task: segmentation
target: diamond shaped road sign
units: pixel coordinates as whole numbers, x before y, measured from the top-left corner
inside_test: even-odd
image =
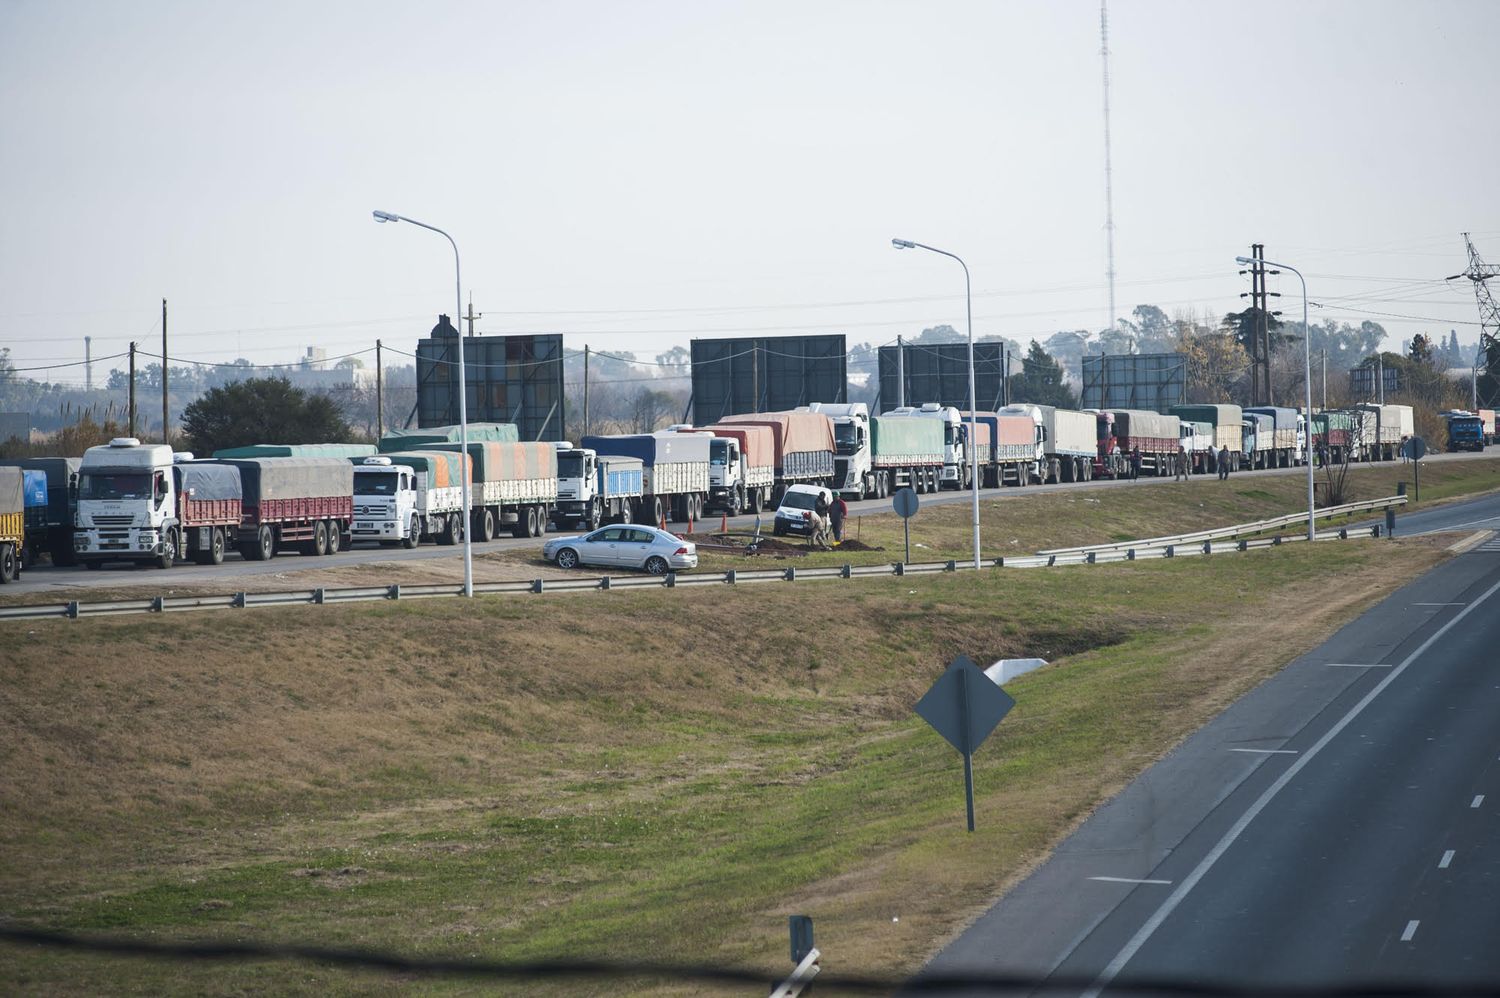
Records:
[[[1009,695],[968,657],[960,655],[915,706],[916,712],[959,752],[969,756],[986,739],[1016,702]]]

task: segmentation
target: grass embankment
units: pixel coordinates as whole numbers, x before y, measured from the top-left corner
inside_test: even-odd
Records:
[[[1442,557],[1428,544],[1402,541],[1331,544],[1168,562],[844,582],[248,611],[0,625],[0,676],[0,889],[7,921],[156,938],[256,938],[512,959],[593,955],[786,968],[785,914],[813,914],[828,971],[906,973],[1101,800],[1232,700],[1357,610]],[[0,976],[22,991],[117,992],[484,990],[473,982],[391,979],[293,964],[170,965],[0,946]],[[979,833],[965,833],[959,758],[912,714],[912,705],[956,653],[979,659],[1037,655],[1058,663],[1009,685],[1019,704],[975,758]],[[526,993],[576,993],[574,981],[528,988]],[[639,992],[675,991],[662,982],[637,982]]]

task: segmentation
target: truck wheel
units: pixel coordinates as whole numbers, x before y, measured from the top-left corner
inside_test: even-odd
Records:
[[[621,501],[620,511],[616,521],[621,524],[629,524],[633,522],[633,509],[631,500],[627,499]]]
[[[527,507],[526,514],[526,524],[528,536],[535,538],[541,535],[542,531],[538,509],[539,508],[533,505]]]
[[[445,546],[453,546],[457,541],[456,514],[451,514],[443,517],[441,530],[438,536],[438,544]]]
[[[661,497],[654,495],[647,505],[647,510],[650,515],[649,519],[652,526],[659,526],[663,521],[665,514],[665,510],[664,503]]]
[[[402,538],[401,543],[402,547],[409,550],[417,547],[420,542],[421,534],[421,523],[418,517],[414,513],[408,525],[406,536]]]
[[[275,538],[269,525],[262,524],[258,529],[254,543],[251,545],[248,557],[252,560],[261,561],[270,560],[275,554]]]
[[[226,541],[223,529],[216,527],[211,532],[210,547],[206,553],[207,559],[206,564],[217,565],[222,564],[225,555]]]
[[[322,556],[328,554],[328,538],[326,522],[318,521],[314,527],[313,537],[309,547],[305,549],[305,553],[315,556]]]
[[[492,509],[485,507],[480,510],[476,517],[476,527],[475,534],[476,540],[487,543],[495,537],[495,517]]]
[[[17,559],[14,547],[11,543],[0,544],[0,584],[10,583],[17,578]]]
[[[341,545],[341,535],[340,524],[336,521],[329,521],[327,527],[327,537],[326,554],[331,555],[335,555],[340,551]]]
[[[161,552],[154,560],[154,564],[160,569],[168,569],[172,567],[176,559],[177,547],[177,534],[175,530],[170,528],[164,532],[161,544]]]
[[[597,496],[591,503],[586,517],[585,526],[588,531],[592,531],[598,528],[602,519],[602,502]]]

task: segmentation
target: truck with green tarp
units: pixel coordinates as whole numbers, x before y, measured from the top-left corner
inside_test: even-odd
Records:
[[[547,442],[491,441],[469,441],[468,452],[472,465],[471,525],[475,540],[488,541],[502,528],[508,527],[513,537],[539,537],[546,532],[552,509],[558,500],[558,470],[556,445]],[[432,444],[428,449],[458,452],[462,445],[455,443]]]
[[[935,419],[882,415],[870,417],[870,462],[872,474],[876,476],[875,495],[888,495],[901,488],[909,487],[918,492],[937,491],[946,459],[945,422]]]
[[[457,444],[461,442],[461,430],[459,424],[411,429],[391,429],[386,431],[377,444],[380,453],[430,448],[434,444]],[[476,422],[467,424],[467,441],[472,442],[490,442],[511,443],[520,441],[518,430],[514,423]]]
[[[212,453],[213,459],[236,459],[266,457],[307,457],[344,459],[349,458],[360,458],[378,453],[372,444],[313,443],[309,444],[255,444],[217,450]]]
[[[411,450],[352,459],[354,466],[354,518],[351,534],[353,540],[373,540],[385,546],[400,544],[411,549],[426,538],[449,546],[462,538],[463,524],[462,482],[469,473],[469,462],[455,451]]]
[[[1211,465],[1217,466],[1219,452],[1227,451],[1231,471],[1238,471],[1242,462],[1243,449],[1243,409],[1238,404],[1184,404],[1170,407],[1169,412],[1185,422],[1189,421],[1207,423],[1212,429],[1212,448],[1216,453]]]

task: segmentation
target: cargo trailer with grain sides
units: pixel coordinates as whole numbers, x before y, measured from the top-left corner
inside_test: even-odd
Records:
[[[1269,406],[1258,406],[1242,409],[1243,414],[1269,415],[1273,421],[1273,441],[1269,445],[1258,441],[1258,446],[1265,456],[1275,461],[1266,467],[1291,467],[1301,464],[1304,459],[1300,428],[1304,421],[1299,410],[1291,407]]]
[[[78,476],[77,525],[73,535],[75,560],[94,570],[112,561],[144,562],[169,569],[179,557],[187,557],[201,564],[219,564],[241,523],[242,508],[238,475],[218,469],[214,462],[197,462],[190,453],[174,453],[167,445],[143,444],[136,438],[116,438],[108,444],[89,448],[80,462]]]
[[[81,459],[74,457],[42,457],[0,460],[0,466],[15,467],[44,475],[47,505],[43,514],[28,511],[36,520],[28,520],[27,543],[35,555],[48,554],[55,566],[66,567],[74,564],[74,535],[77,512],[77,477]],[[38,528],[42,531],[38,537],[33,536]]]
[[[888,417],[905,417],[937,420],[944,428],[944,462],[938,487],[954,489],[966,488],[972,471],[968,437],[969,433],[968,423],[959,409],[953,406],[943,406],[933,401],[916,406],[899,406],[883,414]]]
[[[1355,406],[1342,410],[1350,419],[1350,434],[1349,459],[1355,461],[1372,461],[1378,459],[1378,434],[1379,416],[1378,411],[1361,406]]]
[[[1337,464],[1343,463],[1349,459],[1353,433],[1353,421],[1347,412],[1336,410],[1326,410],[1314,413],[1310,420],[1312,453],[1321,456],[1321,460]]]
[[[460,444],[460,425],[448,425],[410,429],[393,428],[386,431],[376,445],[379,453],[424,449],[428,449],[435,444]],[[467,441],[472,442],[489,442],[512,443],[520,441],[518,429],[515,423],[471,422],[467,424]]]
[[[940,487],[941,475],[949,455],[946,445],[946,427],[942,422],[932,419],[882,415],[870,419],[870,460],[876,496],[889,495],[900,489],[909,487],[919,493],[935,491]]]
[[[19,578],[22,570],[22,555],[25,532],[24,470],[13,466],[0,466],[0,584],[9,583]]]
[[[820,412],[802,411],[785,411],[734,415],[720,419],[714,426],[762,425],[772,429],[775,467],[774,483],[768,506],[779,506],[781,493],[792,484],[807,484],[831,489],[834,483],[835,463],[835,445],[832,419]]]
[[[412,450],[349,459],[354,465],[354,518],[350,535],[353,541],[373,540],[384,546],[402,545],[410,550],[426,538],[451,546],[463,537],[462,476],[470,476],[469,462],[454,451]]]
[[[591,449],[572,446],[569,441],[555,443],[558,474],[558,499],[552,510],[552,522],[560,529],[595,529],[603,523],[632,523],[639,509],[643,490],[643,462],[638,458],[615,455],[600,455]]]
[[[293,549],[313,557],[336,553],[350,542],[353,517],[353,466],[347,457],[252,457],[214,459],[214,463],[239,470],[243,501],[242,516],[233,542],[245,560],[266,560]]]
[[[1140,452],[1142,473],[1162,476],[1171,474],[1180,441],[1180,421],[1178,417],[1145,410],[1117,409],[1099,411],[1096,416],[1098,447],[1094,463],[1095,476],[1118,477],[1129,474],[1131,453],[1138,448]]]
[[[1021,487],[1040,480],[1045,459],[1043,447],[1043,433],[1038,414],[1018,411],[1013,408],[1009,411],[978,413],[979,421],[989,427],[991,442],[991,467],[987,470],[980,468],[987,488],[1006,485]]]
[[[475,541],[489,541],[504,527],[516,538],[543,536],[547,530],[558,495],[558,465],[556,444],[548,442],[469,441],[468,448],[473,478],[470,525]],[[458,452],[462,445],[455,443],[433,443],[425,449]]]
[[[1212,427],[1212,446],[1217,456],[1218,452],[1227,450],[1231,471],[1238,471],[1241,466],[1243,438],[1243,408],[1233,404],[1184,404],[1170,407],[1169,412],[1183,420],[1206,423]]]
[[[708,498],[710,439],[702,435],[665,432],[651,434],[595,435],[582,437],[581,446],[602,455],[633,457],[642,461],[643,493],[632,518],[636,521],[659,525],[668,518],[680,523],[698,519]]]
[[[710,443],[710,472],[708,496],[705,502],[705,511],[733,515],[762,508],[774,484],[774,438],[770,427],[748,425],[695,427],[685,424],[670,427],[669,432],[690,433],[708,436]]]
[[[1096,413],[1064,409],[1046,405],[1020,403],[1001,409],[1003,413],[1029,413],[1042,429],[1042,450],[1045,457],[1041,470],[1043,483],[1088,481],[1092,478],[1098,447],[1098,426]]]
[[[880,491],[880,485],[889,483],[885,476],[877,475],[871,465],[871,435],[869,406],[865,403],[823,403],[815,402],[796,410],[800,412],[814,412],[827,416],[832,424],[834,444],[834,470],[831,490],[851,499],[860,500],[870,497],[880,498],[889,493]],[[712,428],[717,432],[727,432],[729,428],[722,424]],[[774,481],[774,438],[772,438],[772,472]],[[770,427],[760,427],[769,433]]]
[[[1355,408],[1374,414],[1376,422],[1372,453],[1372,460],[1391,461],[1399,458],[1402,443],[1414,434],[1414,414],[1411,405],[1362,403]]]

